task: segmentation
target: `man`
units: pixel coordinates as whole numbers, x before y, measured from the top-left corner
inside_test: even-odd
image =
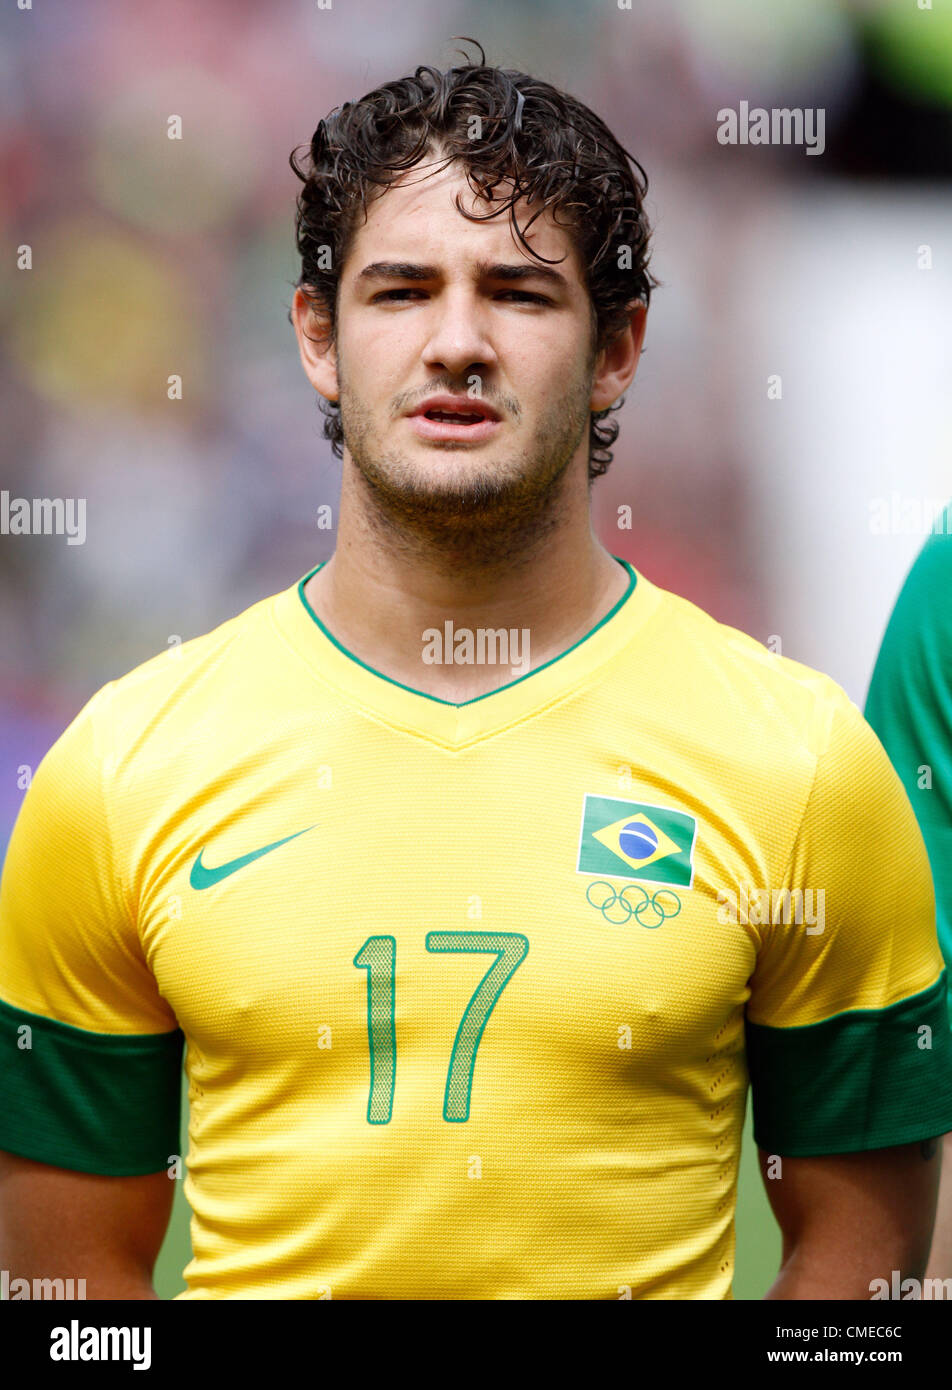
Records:
[[[929,867],[910,806],[880,744],[831,679],[768,652],[612,557],[592,534],[588,495],[618,429],[605,420],[636,374],[650,291],[642,183],[605,125],[571,96],[481,61],[388,84],[322,122],[312,142],[297,214],[302,273],[292,312],[305,373],[324,403],[326,432],[344,459],[337,551],[297,585],[100,691],[49,754],[25,800],[3,877],[0,976],[5,1058],[0,1120],[8,1266],[83,1272],[90,1296],[152,1297],[151,1269],[167,1220],[182,1035],[191,1098],[187,1193],[194,1213],[186,1298],[730,1298],[738,1157],[749,1074],[767,1187],[785,1238],[774,1298],[867,1298],[873,1278],[922,1274],[931,1235],[939,1162],[922,1143],[952,1127],[952,1069]]]
[[[938,938],[947,966],[952,958],[952,509],[950,505],[937,519],[935,529],[915,561],[894,607],[874,670],[867,699],[866,716],[888,752],[913,806],[929,855],[936,895]],[[934,1238],[928,1276],[940,1279],[952,1278],[952,1136],[947,1135]]]

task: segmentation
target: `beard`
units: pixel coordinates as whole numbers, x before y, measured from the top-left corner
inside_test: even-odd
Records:
[[[529,562],[562,518],[564,493],[570,465],[589,426],[589,405],[594,357],[568,390],[556,391],[533,439],[517,453],[493,452],[493,445],[426,444],[424,457],[413,457],[389,445],[362,399],[350,390],[343,364],[338,355],[338,380],[342,430],[370,526],[382,541],[407,553],[451,560],[458,569],[514,568]],[[498,405],[503,418],[517,422],[521,415],[518,403],[509,397],[484,395],[488,403]],[[452,380],[433,382],[432,391],[465,391]]]

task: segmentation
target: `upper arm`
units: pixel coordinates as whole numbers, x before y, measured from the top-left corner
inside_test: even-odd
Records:
[[[941,1146],[931,1139],[918,1143],[858,1153],[795,1158],[759,1153],[761,1171],[770,1204],[783,1234],[783,1265],[797,1260],[799,1277],[809,1281],[815,1297],[838,1296],[869,1297],[875,1291],[874,1279],[883,1278],[891,1285],[892,1269],[921,1280],[926,1268],[932,1236],[941,1162]]]
[[[111,1177],[66,1170],[0,1151],[0,1261],[11,1277],[84,1279],[86,1298],[125,1298],[149,1296],[153,1268],[167,1228],[172,1205],[174,1185],[166,1171],[135,1177]]]
[[[0,1220],[8,1268],[25,1273],[58,1275],[61,1263],[94,1248],[139,1269],[151,1264],[166,1227],[173,1188],[167,1175],[169,1158],[178,1151],[183,1036],[144,958],[122,858],[116,851],[106,783],[109,762],[96,720],[100,691],[46,756],[28,789],[7,852],[0,889],[0,1151]],[[27,1260],[40,1260],[39,1269],[23,1269]]]
[[[921,1141],[952,1130],[952,1041],[946,1008],[946,978],[936,936],[933,887],[924,845],[908,800],[883,748],[854,705],[840,692],[831,702],[825,740],[818,751],[815,778],[781,887],[811,895],[813,916],[777,913],[762,927],[747,1009],[747,1057],[753,1097],[754,1136],[759,1148],[788,1160],[863,1153]]]

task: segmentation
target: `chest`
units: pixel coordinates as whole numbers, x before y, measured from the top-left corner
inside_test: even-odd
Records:
[[[723,884],[754,872],[749,845],[718,832],[716,810],[685,787],[675,791],[646,775],[621,784],[594,767],[555,777],[547,766],[510,767],[495,761],[483,768],[448,762],[418,770],[391,766],[348,777],[338,765],[323,786],[321,764],[301,766],[273,780],[264,796],[252,777],[199,797],[187,821],[154,836],[140,886],[140,928],[150,966],[190,1042],[201,1054],[248,1069],[317,1057],[322,1047],[353,1058],[370,1050],[379,1066],[452,1068],[472,1065],[485,1036],[514,1076],[555,1074],[554,1060],[572,1057],[576,1085],[613,1070],[632,1078],[706,1062],[726,1033],[737,1030],[756,953],[749,934],[718,907]]]

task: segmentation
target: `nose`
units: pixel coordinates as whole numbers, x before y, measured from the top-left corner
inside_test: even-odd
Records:
[[[490,335],[485,311],[475,290],[463,286],[447,287],[431,305],[430,331],[422,353],[425,365],[459,378],[469,370],[486,370],[495,366],[497,359]]]

